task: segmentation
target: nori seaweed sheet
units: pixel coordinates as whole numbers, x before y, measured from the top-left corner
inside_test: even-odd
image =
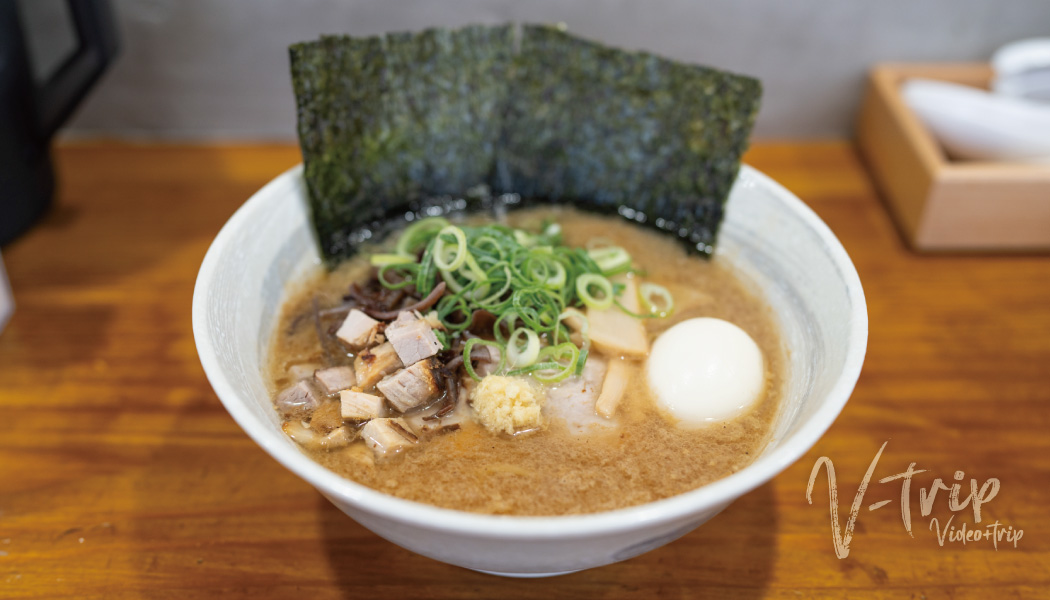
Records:
[[[569,35],[554,26],[473,26],[455,30],[436,29],[363,38],[336,36],[291,46],[292,74],[298,108],[298,127],[313,218],[323,252],[330,261],[353,254],[355,243],[382,228],[385,221],[436,203],[448,208],[450,198],[476,198],[479,184],[497,193],[517,193],[529,201],[550,201],[619,214],[672,233],[703,254],[711,253],[722,217],[722,208],[737,173],[762,92],[758,80],[705,67],[683,64],[646,53],[620,50]]]
[[[383,219],[392,212],[434,195],[458,195],[489,178],[494,158],[494,146],[500,135],[502,107],[512,47],[512,28],[475,26],[453,31],[432,29],[416,34],[401,33],[378,37],[327,36],[318,41],[294,45],[290,49],[294,88],[298,106],[298,127],[313,218],[323,252],[331,259],[353,253],[354,230]]]

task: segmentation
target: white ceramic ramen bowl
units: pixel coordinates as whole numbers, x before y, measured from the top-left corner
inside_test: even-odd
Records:
[[[770,443],[751,465],[725,478],[682,495],[632,508],[580,516],[542,517],[489,516],[449,510],[395,498],[340,477],[311,460],[282,432],[262,375],[265,355],[282,300],[285,284],[320,261],[309,227],[301,166],[282,174],[250,198],[230,219],[212,243],[199,272],[193,300],[193,331],[203,367],[220,400],[244,431],[281,464],[310,483],[350,517],[387,540],[428,557],[475,570],[522,577],[554,575],[622,561],[671,542],[712,518],[737,498],[763,484],[800,458],[824,433],[845,405],[859,375],[866,347],[867,317],[861,282],[846,252],[825,224],[794,195],[758,171],[744,165],[733,188],[718,243],[718,260],[728,261],[758,288],[775,310],[789,354],[787,387]]]

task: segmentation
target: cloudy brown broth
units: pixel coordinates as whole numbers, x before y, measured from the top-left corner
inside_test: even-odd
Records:
[[[721,261],[689,256],[675,240],[613,217],[598,216],[563,208],[543,208],[512,212],[507,220],[514,226],[536,228],[545,218],[561,223],[566,246],[584,246],[598,238],[626,248],[648,281],[665,286],[676,300],[671,317],[644,321],[650,340],[675,323],[694,317],[716,317],[737,324],[755,340],[765,356],[766,392],[750,411],[729,421],[698,427],[682,427],[658,407],[645,379],[644,361],[632,361],[630,383],[615,418],[618,427],[575,436],[564,423],[552,418],[542,431],[513,436],[497,435],[468,420],[459,430],[437,435],[394,456],[378,461],[361,441],[334,451],[304,449],[314,460],[342,476],[390,495],[447,508],[490,514],[555,515],[590,513],[627,507],[677,495],[732,474],[749,464],[766,444],[779,405],[784,370],[784,353],[771,312]],[[349,284],[370,274],[364,256],[346,262],[330,273],[316,272],[292,286],[270,346],[268,380],[274,393],[293,382],[288,369],[296,364],[325,362],[312,321],[314,298],[323,306],[337,306]]]

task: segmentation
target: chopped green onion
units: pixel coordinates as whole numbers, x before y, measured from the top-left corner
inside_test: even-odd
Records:
[[[478,338],[471,338],[466,341],[463,350],[463,366],[470,377],[479,382],[481,378],[475,371],[471,363],[470,355],[473,348],[478,345],[489,346],[496,348],[499,352],[499,361],[495,371],[498,373],[503,371],[506,363],[506,353],[499,343]]]
[[[587,359],[589,355],[589,348],[580,348],[579,356],[577,360],[576,369],[574,374],[577,376],[581,376]]]
[[[515,375],[529,373],[538,381],[542,383],[558,383],[576,372],[580,351],[572,342],[566,342],[555,346],[549,346],[540,350],[538,361],[529,366],[511,371],[507,375]]]
[[[630,254],[607,241],[580,249],[562,246],[562,230],[557,223],[545,222],[539,234],[495,224],[476,226],[458,226],[439,216],[413,222],[397,240],[394,252],[373,254],[370,263],[378,268],[379,283],[389,289],[413,288],[412,294],[421,298],[432,292],[438,281],[444,281],[448,288],[432,309],[444,329],[439,338],[446,349],[462,339],[477,310],[490,311],[496,318],[493,333],[495,341],[467,339],[463,351],[480,344],[493,346],[500,351],[500,373],[511,368],[511,374],[526,374],[550,384],[582,372],[590,350],[589,322],[581,308],[604,309],[614,305],[640,319],[667,315],[673,308],[673,299],[665,287],[644,284],[639,288],[644,315],[625,310],[618,297],[624,286],[612,283],[609,276],[633,270]],[[467,373],[478,379],[469,360],[465,360]]]
[[[505,344],[509,338],[509,334],[505,336],[503,332],[503,327],[505,323],[508,329],[512,334],[515,329],[514,326],[519,319],[517,313],[512,310],[508,310],[498,317],[493,327],[493,332],[494,336],[498,342]]]
[[[441,345],[442,346],[442,350],[446,350],[450,348],[448,334],[444,331],[440,329],[434,329],[433,332],[436,338]]]
[[[548,332],[556,325],[558,316],[562,310],[560,298],[552,292],[543,288],[532,287],[518,290],[512,295],[512,304],[519,317],[525,325],[538,332]]]
[[[462,272],[464,277],[473,281],[485,281],[487,278],[485,271],[480,266],[472,254],[467,253],[464,260],[467,270]]]
[[[581,338],[580,351],[575,374],[582,375],[583,368],[589,355],[590,342],[589,335],[589,321],[584,313],[575,308],[567,308],[559,317],[559,321],[565,323],[569,328],[578,332]]]
[[[623,272],[630,270],[631,262],[631,257],[623,248],[616,246],[608,246],[600,248],[587,250],[588,256],[597,264],[602,273],[607,276]]]
[[[450,225],[440,230],[436,238],[433,259],[435,264],[439,270],[446,271],[453,271],[460,268],[464,263],[469,255],[467,249],[467,242],[466,237],[462,229],[454,225]],[[445,239],[446,235],[452,235],[456,244],[452,260],[446,258],[449,248]]]
[[[503,283],[501,287],[487,295],[476,289],[472,297],[473,300],[479,307],[487,309],[495,308],[495,305],[499,304],[501,299],[510,288],[512,284],[510,269],[509,265],[504,262],[498,264],[486,274],[487,278],[498,285],[500,279],[494,276],[498,273],[503,276]]]
[[[430,237],[436,232],[449,225],[448,220],[441,217],[433,217],[420,220],[407,227],[402,233],[399,238],[396,247],[396,253],[402,255],[414,255],[429,242]]]
[[[522,327],[518,327],[511,335],[508,339],[506,345],[507,362],[509,367],[516,368],[525,367],[534,363],[538,358],[540,351],[540,341],[538,336],[533,330]],[[525,336],[525,344],[522,349],[520,337]]]
[[[402,264],[385,265],[380,267],[377,276],[381,284],[388,289],[401,289],[415,284],[415,278],[419,270],[419,265],[414,263],[406,263]],[[401,281],[390,281],[385,274],[392,271],[402,275]]]
[[[492,248],[493,252],[502,255],[503,247],[498,239],[491,235],[480,235],[473,241],[479,248],[483,246]]]
[[[449,331],[458,333],[466,329],[470,326],[472,319],[472,312],[465,297],[458,294],[451,295],[445,294],[438,302],[435,308],[440,321]],[[463,317],[462,321],[453,321],[448,318],[458,311]]]
[[[648,313],[648,314],[635,312],[629,309],[625,306],[617,299],[614,303],[621,311],[628,315],[639,319],[658,318],[661,316],[657,314]]]
[[[415,263],[417,259],[413,256],[397,254],[381,253],[371,255],[370,259],[370,263],[372,266],[379,267]]]
[[[639,294],[642,305],[649,313],[661,317],[666,317],[673,311],[674,307],[673,297],[665,287],[651,283],[644,283],[639,286]]]
[[[562,288],[565,286],[567,275],[566,267],[561,263],[556,261],[552,263],[555,271],[554,275],[549,276],[544,284],[549,289],[557,290]]]
[[[436,272],[437,268],[433,259],[435,240],[433,239],[427,244],[420,262],[420,267],[416,279],[416,286],[417,292],[422,298],[430,293],[435,285]]]
[[[579,276],[576,280],[576,287],[577,295],[584,304],[590,308],[601,310],[611,307],[615,298],[613,291],[613,285],[608,279],[601,275],[593,273],[586,273]],[[595,287],[600,293],[600,298],[591,293],[591,287]]]
[[[515,240],[521,245],[527,248],[531,247],[535,244],[536,236],[530,234],[522,230],[515,230],[513,234]]]

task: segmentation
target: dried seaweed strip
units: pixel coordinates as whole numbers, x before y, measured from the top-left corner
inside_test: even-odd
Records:
[[[376,223],[399,211],[419,209],[429,198],[442,195],[463,196],[470,188],[486,181],[494,161],[494,147],[501,125],[501,112],[511,54],[511,28],[474,26],[456,30],[429,30],[416,34],[403,33],[364,38],[336,36],[291,47],[291,63],[298,108],[298,125],[313,216],[321,246],[327,256],[338,257],[352,253],[353,228]]]
[[[501,128],[502,101],[507,92],[506,74],[511,58],[511,27],[490,27],[474,26],[454,31],[430,30],[417,34],[398,34],[387,38],[387,98],[402,104],[391,108],[387,115],[392,119],[391,128],[406,131],[402,154],[396,160],[405,162],[404,175],[418,185],[415,196],[462,195],[470,188],[486,180],[494,160],[494,144]]]
[[[553,27],[528,26],[524,28],[499,156],[499,177],[493,188],[613,212],[629,208],[628,216],[676,233],[701,252],[710,253],[722,216],[722,207],[734,180],[757,109],[761,88],[756,80],[705,67],[683,64],[642,52],[628,52],[571,36]]]
[[[512,28],[475,26],[452,31],[438,30],[366,38],[332,37],[291,47],[292,71],[298,107],[298,124],[314,221],[323,252],[331,260],[353,253],[355,242],[383,232],[392,216],[434,205],[442,211],[480,206],[477,184],[486,183],[495,190],[615,212],[674,233],[699,251],[710,253],[722,216],[722,207],[735,177],[757,109],[761,88],[756,80],[702,67],[681,64],[645,53],[627,52],[571,36],[553,27],[525,26],[516,54]]]
[[[324,38],[320,41],[293,45],[290,50],[293,85],[297,101],[297,116],[300,144],[304,160],[304,175],[310,200],[312,217],[322,249],[327,257],[348,253],[345,230],[369,216],[368,212],[358,213],[364,207],[361,172],[368,169],[363,163],[365,153],[361,141],[365,136],[365,124],[374,118],[378,86],[364,83],[377,80],[385,62],[381,44],[378,38]]]

